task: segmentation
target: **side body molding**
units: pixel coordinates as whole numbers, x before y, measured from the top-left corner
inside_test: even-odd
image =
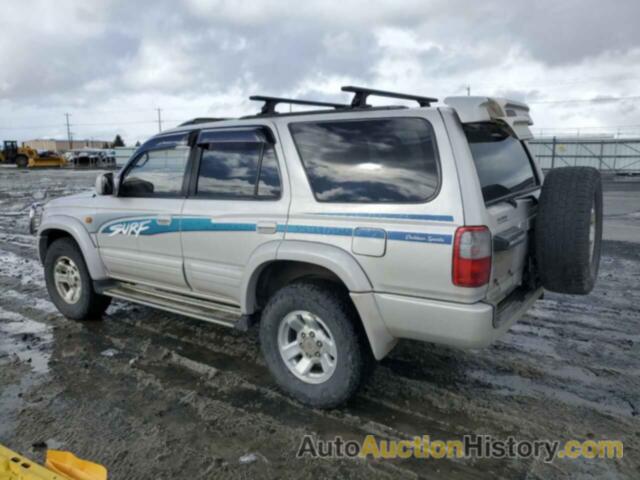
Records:
[[[84,258],[90,275],[93,280],[102,280],[107,278],[107,274],[105,270],[97,248],[89,233],[80,221],[74,217],[63,215],[53,215],[45,217],[38,231],[38,247],[40,260],[44,262],[48,231],[53,230],[60,230],[66,232],[74,239],[81,249]]]

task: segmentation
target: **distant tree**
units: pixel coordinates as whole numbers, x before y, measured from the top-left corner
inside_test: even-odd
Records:
[[[103,147],[101,148],[105,149],[109,149],[110,147],[108,142],[104,142],[103,145]]]
[[[124,147],[125,145],[124,141],[123,140],[119,134],[117,134],[112,144],[112,148],[119,147]]]
[[[139,140],[137,141],[136,142],[135,147],[139,147],[141,144]]]

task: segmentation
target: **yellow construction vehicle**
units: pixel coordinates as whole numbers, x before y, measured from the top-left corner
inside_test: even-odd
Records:
[[[62,167],[66,165],[66,161],[64,157],[54,152],[48,152],[40,153],[36,150],[30,147],[26,146],[19,147],[16,141],[4,141],[2,151],[0,151],[0,163],[6,163],[15,164],[19,168],[57,167]]]

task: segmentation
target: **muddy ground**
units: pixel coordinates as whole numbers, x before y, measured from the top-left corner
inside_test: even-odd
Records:
[[[139,306],[114,301],[103,322],[79,323],[62,318],[48,299],[33,239],[27,233],[26,209],[33,199],[50,198],[90,188],[96,173],[84,171],[22,171],[0,168],[0,443],[41,462],[46,448],[62,448],[108,466],[111,479],[298,478],[506,478],[525,479],[572,478],[640,478],[640,245],[625,240],[640,241],[640,182],[607,182],[605,196],[609,231],[604,247],[599,284],[589,297],[577,297],[548,294],[503,339],[488,349],[464,352],[410,341],[403,341],[376,369],[366,387],[347,407],[329,411],[311,410],[287,398],[275,388],[260,356],[256,331],[246,334]],[[308,433],[324,439],[337,435],[360,440],[370,432],[382,439],[402,439],[427,434],[436,439],[456,439],[470,433],[525,439],[622,439],[625,447],[623,460],[473,460],[404,460],[400,461],[295,459],[302,436]]]

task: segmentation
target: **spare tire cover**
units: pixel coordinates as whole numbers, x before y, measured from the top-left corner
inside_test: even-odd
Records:
[[[588,167],[566,167],[553,169],[546,175],[539,200],[538,211],[535,223],[535,253],[540,277],[544,288],[554,292],[572,294],[588,294],[594,287],[599,267],[602,232],[602,192],[601,177],[598,170]]]

